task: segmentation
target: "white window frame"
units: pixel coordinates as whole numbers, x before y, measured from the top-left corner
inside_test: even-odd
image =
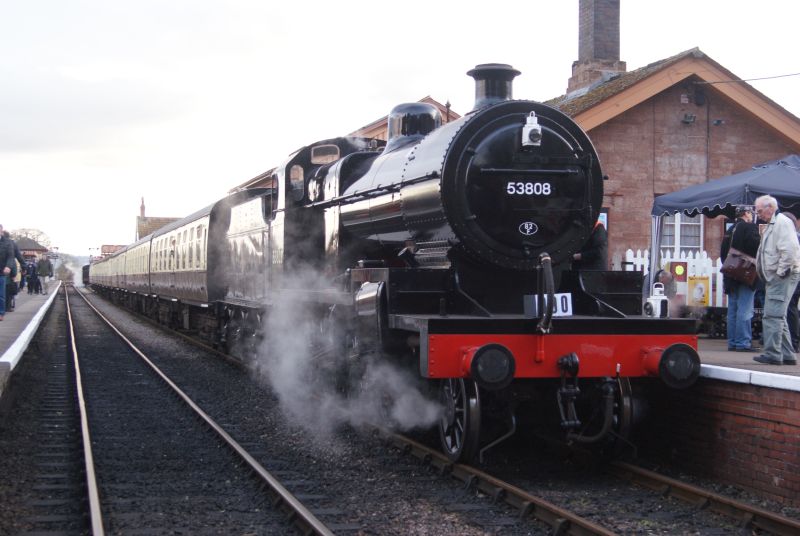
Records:
[[[672,250],[674,257],[678,258],[681,252],[689,253],[694,252],[701,253],[704,249],[704,237],[705,217],[701,214],[691,217],[679,213],[674,215],[664,216],[662,228],[661,247],[662,250]],[[699,227],[699,237],[698,244],[691,244],[697,235],[693,233],[689,233],[690,229],[696,228]],[[673,240],[672,244],[667,243],[668,238]]]

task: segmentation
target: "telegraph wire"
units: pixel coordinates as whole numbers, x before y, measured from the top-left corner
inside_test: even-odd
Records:
[[[699,81],[693,82],[696,84],[713,84],[736,83],[755,81],[766,80],[788,77],[800,75],[800,71],[799,73],[795,73],[780,75],[765,77],[745,79],[735,80],[711,81]]]

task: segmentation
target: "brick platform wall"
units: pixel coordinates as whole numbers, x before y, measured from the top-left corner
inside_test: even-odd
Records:
[[[687,391],[671,391],[659,385],[652,392],[650,413],[639,434],[638,444],[642,452],[659,457],[694,474],[704,475],[757,493],[765,498],[796,507],[800,505],[800,392],[789,391],[701,378],[693,388]]]

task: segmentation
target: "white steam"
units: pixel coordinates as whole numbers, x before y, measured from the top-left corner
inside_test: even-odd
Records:
[[[424,395],[422,380],[388,358],[376,359],[374,355],[360,356],[347,347],[341,333],[341,321],[325,322],[326,310],[315,303],[301,302],[298,298],[302,293],[287,292],[278,303],[273,303],[265,320],[265,341],[259,350],[255,368],[268,382],[278,397],[281,408],[290,421],[297,423],[317,437],[328,438],[339,426],[348,425],[358,428],[368,424],[402,430],[431,427],[441,415],[441,406]],[[317,275],[306,272],[283,283],[282,287],[307,290],[325,288]]]
[[[62,263],[66,269],[72,273],[72,284],[75,286],[83,286],[82,277],[82,266],[79,266],[74,263],[70,261],[66,261]]]

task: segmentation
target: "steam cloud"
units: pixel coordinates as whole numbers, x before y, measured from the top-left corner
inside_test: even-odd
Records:
[[[265,321],[265,340],[258,352],[256,369],[277,394],[281,408],[287,417],[321,439],[330,437],[337,427],[347,424],[357,428],[367,425],[376,425],[404,431],[434,425],[441,414],[441,407],[423,394],[421,382],[413,374],[388,360],[361,356],[365,362],[360,373],[342,377],[342,367],[348,358],[339,338],[335,334],[331,337],[320,323],[319,304],[299,302],[290,291],[286,297],[272,307]],[[309,289],[330,288],[330,283],[325,284],[320,276],[308,270],[283,282],[284,288]],[[346,395],[341,388],[343,382],[347,384]]]

